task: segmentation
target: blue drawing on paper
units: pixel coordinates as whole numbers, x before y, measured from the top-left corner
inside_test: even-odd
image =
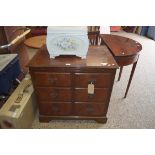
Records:
[[[69,51],[72,50],[76,50],[77,49],[79,45],[75,39],[71,38],[63,37],[65,38],[61,38],[63,39],[57,41],[55,44],[56,46],[62,50],[66,51],[69,50]]]

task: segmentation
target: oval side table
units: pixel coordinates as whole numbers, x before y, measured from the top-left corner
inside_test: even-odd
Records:
[[[124,98],[126,98],[130,85],[132,80],[137,63],[138,62],[139,54],[142,49],[142,45],[138,42],[129,38],[124,37],[116,35],[106,34],[102,34],[101,36],[100,34],[101,40],[101,44],[105,44],[108,48],[114,57],[116,61],[120,68],[119,77],[118,76],[118,81],[120,81],[121,76],[124,65],[125,66],[133,64],[133,65],[130,76],[126,90]]]

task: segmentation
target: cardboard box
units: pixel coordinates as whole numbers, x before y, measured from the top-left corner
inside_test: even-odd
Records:
[[[3,106],[0,110],[0,124],[1,128],[11,128],[24,129],[31,128],[32,123],[35,117],[36,109],[36,104],[35,99],[34,92],[32,84],[31,79],[26,77],[26,78],[22,80],[22,81],[16,89]]]

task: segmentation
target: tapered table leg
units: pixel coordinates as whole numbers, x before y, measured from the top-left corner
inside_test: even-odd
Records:
[[[138,60],[133,64],[133,65],[132,69],[128,83],[127,87],[124,98],[126,98],[130,85],[133,77],[134,73]]]
[[[123,66],[121,66],[120,68],[118,80],[119,82],[120,80],[123,68]]]

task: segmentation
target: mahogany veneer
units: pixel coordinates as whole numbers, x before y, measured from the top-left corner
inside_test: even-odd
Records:
[[[100,34],[101,40],[101,44],[105,44],[108,48],[114,57],[117,63],[120,67],[120,71],[118,79],[119,82],[120,80],[123,68],[125,66],[133,64],[133,65],[130,76],[128,84],[126,90],[124,98],[126,98],[131,82],[133,77],[134,73],[138,60],[140,52],[142,49],[142,45],[138,42],[129,38],[124,37],[115,35],[107,34],[102,34],[101,36]]]
[[[82,59],[78,57],[74,56],[59,56],[54,59],[50,58],[46,46],[43,46],[38,52],[29,63],[29,67],[35,91],[37,97],[37,101],[39,108],[39,118],[41,122],[47,122],[53,119],[93,119],[99,122],[105,123],[107,120],[106,116],[110,99],[111,94],[115,76],[116,70],[118,66],[111,54],[106,46],[90,46],[87,55],[87,59]],[[88,94],[88,84],[93,83],[95,87],[94,94]]]

